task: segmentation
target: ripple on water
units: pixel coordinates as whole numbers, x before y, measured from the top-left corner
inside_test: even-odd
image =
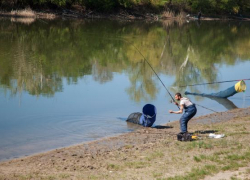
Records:
[[[0,153],[0,160],[39,152],[54,149],[97,139],[117,134],[123,133],[128,131],[126,124],[124,122],[120,121],[113,117],[107,116],[100,117],[100,116],[69,115],[57,114],[49,114],[45,115],[32,114],[20,117],[14,122],[10,124],[11,128],[8,128],[8,131],[1,132],[1,136],[5,138],[0,141],[0,146],[2,150]]]

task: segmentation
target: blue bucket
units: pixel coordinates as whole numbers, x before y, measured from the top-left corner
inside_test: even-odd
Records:
[[[143,108],[142,111],[143,113],[140,119],[140,124],[141,124],[145,127],[151,127],[154,123],[156,120],[156,107],[154,105],[150,104],[146,104]]]

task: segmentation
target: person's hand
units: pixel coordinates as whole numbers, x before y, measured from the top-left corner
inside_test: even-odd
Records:
[[[174,101],[175,105],[179,105],[177,104],[179,103],[175,102]]]
[[[171,110],[169,110],[169,113],[173,113],[173,111]]]

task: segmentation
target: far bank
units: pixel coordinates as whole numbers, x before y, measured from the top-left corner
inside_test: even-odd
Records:
[[[43,0],[32,1],[24,0],[5,0],[0,2],[0,10],[2,16],[29,17],[51,18],[53,16],[57,16],[73,18],[98,18],[121,19],[151,19],[155,20],[162,19],[172,19],[195,18],[204,17],[202,18],[223,19],[233,19],[244,20],[250,18],[250,2],[245,0],[237,1],[230,0],[228,1],[222,1],[212,0],[208,1],[184,0],[144,0],[136,0],[138,1],[130,0],[109,0],[103,1],[99,0],[95,1],[85,0],[77,0],[73,1],[69,0],[55,0],[57,1]]]

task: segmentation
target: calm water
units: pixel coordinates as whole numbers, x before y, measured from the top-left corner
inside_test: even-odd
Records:
[[[125,122],[126,117],[132,112],[141,112],[142,107],[148,103],[154,104],[158,110],[156,125],[164,124],[170,121],[178,120],[180,115],[168,114],[169,109],[177,110],[176,106],[170,103],[171,98],[153,72],[144,60],[142,55],[148,60],[172,94],[185,91],[206,93],[217,92],[232,86],[237,82],[224,83],[180,88],[179,86],[199,83],[243,79],[250,78],[250,22],[181,22],[124,22],[97,20],[93,21],[65,20],[46,21],[40,20],[28,23],[19,19],[0,19],[0,144],[0,160],[4,160],[67,146],[132,131],[139,127],[130,125]],[[196,103],[217,111],[224,111],[235,108],[242,108],[250,106],[250,92],[249,87],[245,93],[239,93],[222,102],[199,96],[187,96]],[[212,111],[199,107],[197,116],[212,113]],[[250,88],[250,81],[245,81]]]

